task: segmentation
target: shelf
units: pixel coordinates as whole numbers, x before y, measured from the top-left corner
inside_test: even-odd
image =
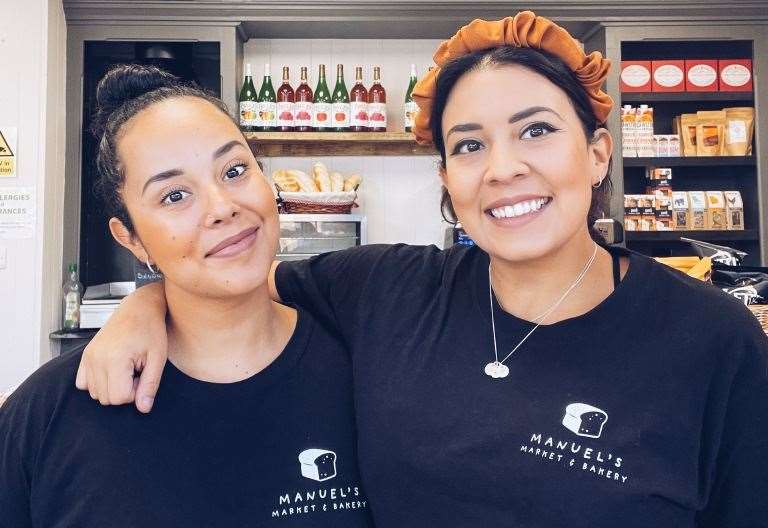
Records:
[[[89,329],[65,330],[60,330],[53,332],[49,334],[49,338],[52,340],[83,339],[89,339],[93,337],[99,330],[98,328]]]
[[[694,167],[707,166],[756,166],[756,158],[753,156],[706,156],[704,157],[658,157],[622,158],[624,167],[679,167],[690,166]]]
[[[327,156],[396,156],[433,155],[437,154],[432,146],[421,146],[417,144],[412,134],[403,132],[364,132],[360,133],[346,132],[254,132],[245,134],[256,157],[304,157]]]
[[[621,94],[622,104],[633,103],[638,103],[691,102],[729,102],[754,103],[754,92],[627,92]]]
[[[748,229],[741,231],[632,231],[625,232],[625,237],[628,242],[661,243],[686,243],[679,240],[682,237],[705,241],[759,241],[759,235],[758,230],[754,229]]]

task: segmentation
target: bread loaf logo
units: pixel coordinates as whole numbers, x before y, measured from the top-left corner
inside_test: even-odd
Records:
[[[602,432],[603,427],[608,418],[607,413],[596,407],[583,403],[572,403],[567,406],[562,422],[563,426],[577,435],[582,437],[599,438]]]
[[[307,449],[299,454],[298,458],[300,463],[302,476],[315,481],[320,482],[332,479],[336,476],[336,454],[332,451],[321,449]]]

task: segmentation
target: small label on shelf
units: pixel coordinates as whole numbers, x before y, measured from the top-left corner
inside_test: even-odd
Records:
[[[350,103],[350,123],[352,127],[369,127],[368,104],[369,103],[361,101],[354,101]]]
[[[258,103],[253,101],[244,101],[239,103],[240,123],[240,127],[255,127],[259,125],[258,120]]]
[[[685,64],[681,59],[676,61],[652,61],[652,90],[655,92],[681,92],[685,90],[685,76],[684,72]]]
[[[752,91],[752,61],[748,59],[740,59],[736,60],[719,60],[720,91]]]
[[[277,106],[275,102],[265,102],[267,101],[259,103],[259,116],[260,126],[265,127],[273,127],[277,126]]]
[[[369,117],[369,126],[372,128],[386,129],[387,125],[387,119],[386,104],[382,103],[369,103],[368,107]]]
[[[714,92],[718,91],[718,65],[717,60],[685,60],[686,74],[686,79],[685,90],[691,92]]]
[[[348,128],[350,125],[350,103],[333,103],[332,107],[333,117],[333,123],[334,127],[339,128]]]
[[[621,92],[650,92],[652,87],[651,84],[651,61],[621,61],[620,88]]]
[[[313,127],[313,102],[301,101],[294,103],[294,126],[299,127]]]
[[[332,127],[331,115],[332,111],[332,105],[329,103],[313,103],[313,125],[317,130],[327,129]]]

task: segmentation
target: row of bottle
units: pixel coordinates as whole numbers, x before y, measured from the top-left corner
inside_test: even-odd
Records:
[[[325,65],[319,65],[319,79],[314,93],[307,83],[307,68],[302,66],[300,85],[294,90],[290,84],[289,67],[283,67],[281,87],[275,92],[271,79],[270,65],[266,64],[261,88],[257,94],[252,79],[250,64],[247,63],[244,82],[239,97],[240,126],[245,131],[289,131],[387,132],[386,92],[381,83],[380,68],[374,67],[373,85],[367,90],[363,84],[362,67],[356,67],[356,83],[349,92],[344,81],[343,65],[338,64],[335,89],[330,93],[326,80]],[[415,65],[411,65],[411,75],[405,99],[405,130],[410,133],[416,109],[411,94],[417,81]]]

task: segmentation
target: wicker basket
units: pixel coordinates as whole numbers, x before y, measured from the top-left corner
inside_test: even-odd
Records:
[[[347,214],[351,213],[352,208],[357,207],[356,201],[357,195],[356,191],[348,193],[292,193],[284,191],[275,183],[277,191],[277,200],[279,212],[289,214]]]
[[[748,305],[748,307],[752,313],[756,316],[764,331],[768,334],[768,305]]]

